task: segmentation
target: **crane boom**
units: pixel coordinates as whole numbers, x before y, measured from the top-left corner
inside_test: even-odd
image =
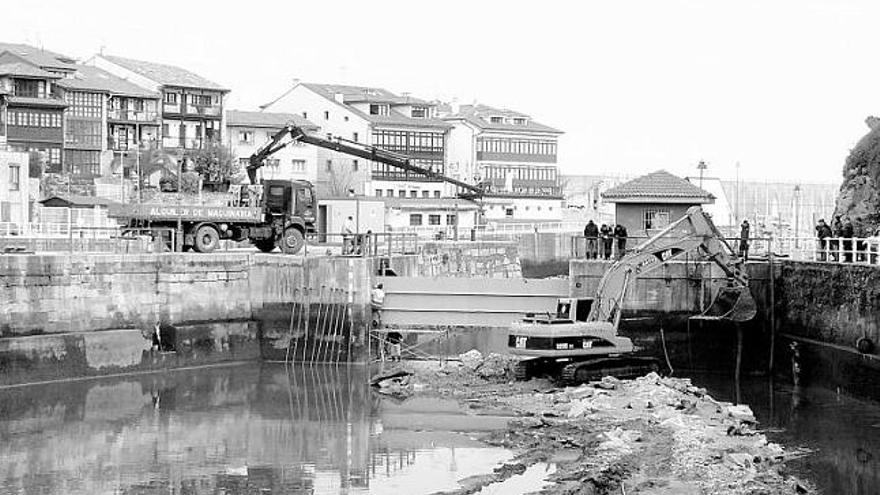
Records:
[[[686,215],[671,224],[660,232],[636,247],[629,253],[612,265],[599,282],[597,294],[589,315],[587,321],[609,321],[617,328],[626,291],[629,284],[633,279],[657,269],[669,262],[680,258],[688,254],[695,254],[702,258],[710,260],[722,269],[729,279],[733,289],[740,289],[743,295],[750,298],[748,287],[748,276],[742,268],[742,260],[735,256],[734,252],[717,229],[709,216],[698,205],[688,209]]]
[[[420,176],[442,181],[452,184],[468,192],[459,194],[459,196],[469,198],[482,197],[486,191],[478,185],[470,184],[418,166],[412,163],[411,159],[403,155],[365,144],[338,138],[328,139],[308,133],[302,128],[293,124],[289,124],[274,134],[269,142],[263,145],[251,155],[247,169],[248,176],[251,183],[256,183],[256,171],[263,166],[267,158],[291,143],[299,141],[330,150],[385,164]]]

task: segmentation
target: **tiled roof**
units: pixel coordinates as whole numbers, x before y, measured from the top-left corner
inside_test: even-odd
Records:
[[[36,106],[50,107],[57,108],[63,108],[68,106],[66,102],[59,98],[40,98],[16,96],[5,96],[6,100],[9,105]]]
[[[686,180],[676,176],[664,170],[661,170],[642,176],[609,189],[602,193],[602,197],[613,202],[617,200],[624,200],[658,198],[676,200],[693,200],[698,203],[711,202],[715,199],[711,194]]]
[[[105,59],[150,79],[162,85],[192,88],[200,88],[211,89],[221,91],[229,91],[216,83],[215,83],[189,71],[175,66],[108,55],[100,55]]]
[[[348,96],[362,102],[373,101],[362,98],[375,98],[377,102],[385,102],[390,103],[394,101],[401,104],[407,101],[417,104],[427,104],[422,100],[410,97],[401,97],[381,88],[327,84],[307,83],[302,83],[303,86],[322,96],[370,122],[377,124],[395,125],[417,127],[427,127],[448,128],[453,127],[447,123],[437,119],[429,119],[413,118],[391,111],[390,115],[372,115],[361,111],[347,104],[353,102]],[[344,103],[337,102],[335,94],[342,94]]]
[[[532,120],[528,115],[506,109],[499,109],[480,104],[476,105],[462,105],[457,113],[446,116],[443,120],[464,120],[481,129],[490,130],[496,130],[520,132],[540,132],[547,133],[562,134],[563,132]],[[490,121],[490,116],[497,116],[519,118],[525,118],[527,123],[522,125],[503,123],[494,123]]]
[[[72,78],[67,78],[60,80],[57,84],[64,88],[72,90],[87,90],[98,91],[116,95],[150,98],[160,98],[159,94],[151,91],[107,72],[97,67],[82,65],[77,65],[77,71]]]
[[[0,52],[9,51],[42,68],[49,68],[69,70],[76,70],[75,60],[70,57],[54,52],[34,47],[26,44],[4,43],[0,42]]]
[[[60,76],[48,72],[28,63],[20,62],[13,62],[0,64],[0,75],[6,75],[16,77],[46,79],[60,79]]]
[[[311,130],[317,130],[318,126],[301,116],[295,114],[232,110],[226,112],[227,126],[240,126],[279,129],[291,122],[300,127]]]

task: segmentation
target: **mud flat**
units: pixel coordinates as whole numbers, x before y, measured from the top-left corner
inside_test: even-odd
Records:
[[[482,360],[471,357],[459,362],[409,362],[402,366],[415,374],[403,383],[385,388],[385,392],[401,395],[453,397],[476,414],[506,411],[514,413],[506,428],[484,434],[482,441],[517,452],[516,457],[490,474],[462,483],[463,488],[443,494],[471,494],[490,489],[537,466],[553,466],[546,470],[545,484],[536,494],[756,494],[817,493],[809,482],[784,474],[786,461],[807,454],[801,451],[788,451],[767,439],[748,406],[717,401],[688,379],[661,377],[653,373],[633,380],[618,380],[610,377],[577,387],[559,388],[546,380],[512,381],[508,359],[497,355]]]

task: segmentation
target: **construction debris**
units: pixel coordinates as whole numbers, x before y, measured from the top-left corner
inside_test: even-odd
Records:
[[[687,379],[662,377],[654,373],[632,380],[619,380],[611,377],[578,387],[556,388],[548,381],[516,382],[498,371],[510,368],[505,356],[484,356],[472,351],[461,356],[461,364],[447,366],[441,374],[434,370],[418,370],[412,379],[420,385],[420,394],[437,394],[454,396],[473,410],[505,408],[520,415],[506,429],[489,434],[484,441],[519,452],[515,462],[527,467],[543,462],[555,465],[556,471],[546,479],[554,483],[541,490],[541,494],[741,494],[814,493],[814,489],[805,481],[786,476],[780,470],[787,458],[784,448],[771,442],[758,429],[754,415],[748,406],[717,401]]]

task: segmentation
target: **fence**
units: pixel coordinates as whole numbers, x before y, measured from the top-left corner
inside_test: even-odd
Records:
[[[326,254],[336,254],[359,257],[376,256],[389,256],[393,254],[416,254],[419,250],[419,235],[412,233],[379,232],[381,233],[357,233],[350,235],[322,233],[309,236],[311,241],[306,248],[312,252],[324,248]]]

